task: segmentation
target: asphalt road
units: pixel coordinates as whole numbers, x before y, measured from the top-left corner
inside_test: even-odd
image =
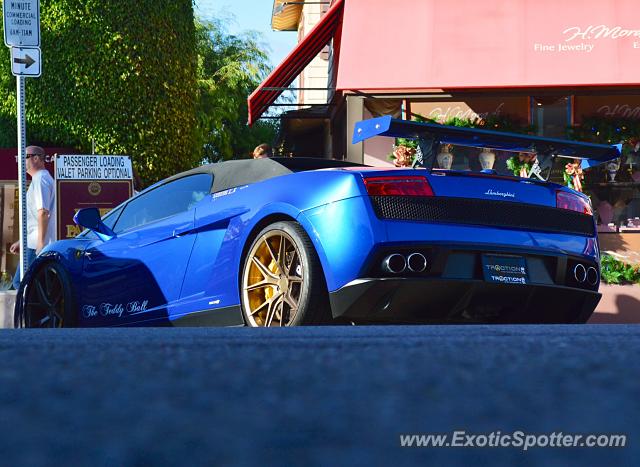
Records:
[[[263,330],[229,329],[1,330],[0,334],[0,466],[45,465],[307,465],[427,465],[478,464],[494,461],[517,465],[636,465],[640,454],[640,325],[586,325],[582,326],[458,326],[331,327]],[[455,430],[477,433],[522,431],[528,433],[621,433],[629,435],[626,448],[535,448],[524,452],[516,448],[400,448],[399,435],[411,433],[449,433]]]

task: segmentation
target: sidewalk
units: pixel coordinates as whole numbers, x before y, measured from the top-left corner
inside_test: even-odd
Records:
[[[632,264],[640,264],[640,233],[627,233],[603,233],[599,234],[600,248],[602,254],[608,254],[621,261]]]
[[[16,295],[16,291],[10,290],[12,291],[4,291],[0,292],[0,328],[13,328],[13,313]]]
[[[599,291],[602,293],[602,298],[595,312],[590,319],[589,323],[617,324],[640,323],[640,285],[615,285],[601,284]]]

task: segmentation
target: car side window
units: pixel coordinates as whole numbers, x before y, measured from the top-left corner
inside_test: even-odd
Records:
[[[116,234],[129,229],[139,227],[158,220],[163,219],[188,210],[210,193],[212,182],[212,174],[196,174],[177,179],[159,186],[146,193],[140,195],[129,202],[118,219],[113,229]]]
[[[106,214],[102,219],[103,223],[112,229],[119,217],[121,212],[122,212],[124,206],[117,209],[115,209]]]

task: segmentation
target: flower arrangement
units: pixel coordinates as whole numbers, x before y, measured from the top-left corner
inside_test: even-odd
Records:
[[[538,156],[534,153],[526,153],[522,152],[515,156],[509,158],[506,163],[508,169],[513,172],[514,176],[518,176],[524,178],[529,178],[530,173],[533,166]]]
[[[583,190],[583,186],[584,174],[579,160],[573,160],[575,161],[566,164],[563,175],[564,177],[564,183],[570,188],[574,189],[575,191],[582,192]]]
[[[417,143],[416,141],[404,138],[396,138],[393,148],[393,152],[389,156],[390,160],[392,160],[397,167],[412,167],[417,151]]]

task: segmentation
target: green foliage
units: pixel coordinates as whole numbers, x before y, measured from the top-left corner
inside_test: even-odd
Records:
[[[417,141],[413,139],[401,138],[397,137],[399,138],[395,138],[395,146],[404,146],[413,149],[417,149],[418,145]]]
[[[626,158],[626,163],[638,164],[637,148],[640,143],[640,120],[628,118],[614,118],[598,116],[587,117],[583,119],[579,125],[567,129],[567,133],[570,138],[603,144],[615,144],[622,143],[622,153]],[[607,168],[603,164],[602,168]]]
[[[477,128],[496,131],[500,131],[516,133],[533,134],[537,128],[533,125],[526,124],[514,117],[507,115],[497,116],[491,115],[484,118],[474,118],[474,119],[454,117],[450,117],[443,123],[444,125],[469,128]],[[414,117],[416,121],[431,123],[441,123],[435,119],[429,118],[416,114]]]
[[[15,117],[8,115],[0,115],[0,147],[5,148],[15,147],[17,143],[17,133],[16,126],[17,126]]]
[[[536,131],[536,126],[531,124],[525,123],[518,119],[507,115],[495,116],[491,115],[483,119],[476,120],[474,124],[478,128],[486,129],[487,130],[500,131],[513,133],[534,134]]]
[[[579,140],[605,144],[614,144],[623,143],[623,154],[627,154],[632,150],[634,145],[640,140],[640,120],[628,118],[610,118],[598,116],[591,116],[593,117],[584,118],[580,124],[567,130],[569,137]]]
[[[27,129],[29,142],[61,146],[73,145],[80,151],[89,152],[94,141],[97,153],[132,154],[134,164],[143,180],[150,182],[196,165],[202,159],[197,144],[195,109],[197,96],[196,82],[197,62],[192,0],[122,0],[115,2],[100,0],[41,0],[42,78],[27,80]],[[10,71],[7,48],[0,68],[0,144],[14,148],[16,100],[15,81]]]
[[[614,258],[609,255],[603,255],[601,258],[601,278],[603,282],[611,284],[640,283],[640,266],[627,264]]]
[[[278,131],[278,126],[274,120],[257,122],[251,128],[246,124],[248,116],[247,96],[259,85],[269,72],[268,59],[256,33],[246,33],[238,36],[228,34],[224,23],[220,19],[209,22],[196,22],[198,62],[198,86],[200,98],[197,113],[200,140],[204,148],[204,159],[212,161],[244,156],[248,157],[254,148],[261,143],[272,143]]]
[[[514,176],[520,176],[521,171],[524,166],[528,174],[530,172],[533,165],[533,161],[526,161],[522,160],[517,156],[511,156],[506,162],[507,168],[513,172]]]

